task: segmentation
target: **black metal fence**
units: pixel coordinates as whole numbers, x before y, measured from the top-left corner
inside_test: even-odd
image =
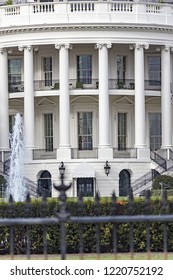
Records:
[[[129,241],[129,252],[131,255],[131,259],[133,259],[134,251],[134,224],[141,223],[145,224],[146,236],[146,251],[148,258],[150,258],[151,250],[151,239],[150,226],[153,222],[162,224],[163,234],[163,251],[166,260],[168,251],[168,243],[173,241],[173,235],[168,235],[168,224],[173,222],[173,201],[169,204],[171,208],[167,212],[168,205],[167,196],[164,190],[162,194],[160,215],[152,213],[152,210],[150,196],[150,191],[146,191],[145,198],[143,201],[145,212],[144,214],[134,214],[134,202],[132,193],[129,194],[127,206],[128,205],[126,214],[121,215],[117,214],[117,198],[113,192],[110,204],[110,214],[103,216],[99,214],[100,198],[98,194],[96,194],[94,205],[95,209],[95,214],[91,216],[80,215],[84,206],[83,199],[80,195],[78,201],[78,211],[79,215],[75,216],[68,212],[67,207],[67,199],[66,192],[72,185],[65,186],[62,179],[60,186],[54,186],[59,193],[58,202],[59,200],[59,208],[52,217],[48,217],[44,214],[44,210],[47,204],[47,198],[43,195],[42,206],[42,214],[38,217],[28,217],[26,214],[30,212],[30,195],[27,196],[25,204],[25,212],[23,217],[15,217],[13,200],[11,196],[10,197],[7,209],[8,213],[8,217],[0,218],[0,227],[8,226],[10,231],[9,238],[10,247],[9,252],[12,259],[15,253],[15,226],[25,226],[26,233],[24,237],[23,237],[25,249],[24,254],[26,254],[28,259],[30,259],[31,253],[31,244],[30,227],[36,225],[42,225],[42,231],[43,245],[42,252],[47,259],[48,246],[47,237],[47,231],[46,226],[54,224],[58,224],[60,229],[60,248],[58,248],[62,260],[66,259],[67,248],[66,231],[66,224],[70,223],[78,225],[79,235],[79,253],[82,259],[84,252],[84,241],[83,237],[84,233],[83,226],[87,224],[93,224],[95,227],[95,243],[96,253],[99,259],[101,245],[100,242],[100,226],[104,224],[112,224],[112,247],[111,252],[115,257],[118,252],[118,236],[117,229],[119,225],[127,223],[129,226],[129,230],[127,238]],[[0,249],[1,251],[5,249],[5,245],[0,239]]]

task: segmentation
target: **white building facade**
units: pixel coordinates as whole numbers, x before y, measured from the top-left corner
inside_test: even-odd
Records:
[[[5,164],[7,154],[10,149],[9,144],[9,134],[12,130],[15,114],[20,113],[24,119],[26,157],[25,176],[37,186],[49,188],[52,196],[57,195],[52,187],[53,182],[59,183],[59,164],[63,161],[65,168],[65,183],[73,183],[68,196],[76,196],[81,192],[86,196],[94,196],[97,190],[103,196],[110,196],[114,190],[117,196],[126,195],[131,187],[136,196],[143,190],[150,187],[155,174],[166,172],[168,168],[161,163],[173,165],[172,156],[173,135],[172,112],[173,52],[173,5],[169,4],[113,1],[63,1],[38,3],[34,2],[0,7],[0,138],[1,160]],[[110,173],[106,176],[104,167],[107,160],[110,168]]]

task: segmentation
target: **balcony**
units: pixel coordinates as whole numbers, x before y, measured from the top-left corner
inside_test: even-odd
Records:
[[[171,4],[142,2],[129,2],[106,0],[108,1],[73,1],[63,0],[59,2],[37,3],[20,4],[9,6],[0,6],[0,27],[9,27],[17,32],[20,31],[15,27],[32,26],[33,30],[39,26],[44,25],[44,29],[47,29],[46,25],[53,24],[57,25],[60,24],[68,24],[69,28],[73,24],[78,24],[82,25],[89,24],[102,24],[106,23],[111,24],[130,24],[149,25],[150,27],[157,24],[157,25],[173,26],[173,7]]]
[[[109,79],[109,90],[135,90],[135,80],[133,79],[118,80],[116,79]],[[70,79],[69,82],[69,90],[74,90],[79,91],[77,90],[82,90],[82,92],[85,92],[85,90],[98,90],[99,88],[99,83],[98,79],[92,79],[90,84],[84,84],[81,82],[79,82],[75,79]],[[34,83],[34,91],[50,91],[58,90],[60,89],[60,85],[59,80],[46,81],[44,80],[35,80]],[[145,80],[144,83],[144,89],[150,91],[160,91],[161,89],[161,81],[155,81]],[[9,89],[9,93],[24,92],[24,81],[20,81],[22,82],[9,83],[8,85]],[[170,85],[170,88],[172,88],[172,85]]]

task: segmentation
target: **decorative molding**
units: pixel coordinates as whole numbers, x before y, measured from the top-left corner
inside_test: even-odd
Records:
[[[108,42],[109,43],[105,42],[106,43],[101,42],[100,43],[96,43],[95,48],[98,49],[102,49],[103,46],[106,46],[107,50],[108,49],[112,47],[112,43]]]
[[[167,52],[170,50],[170,46],[168,45],[166,45],[162,47],[162,51],[163,49],[166,53]]]
[[[65,43],[61,44],[57,43],[55,45],[55,49],[56,49],[60,50],[63,46],[65,49],[72,49],[72,45],[69,43]]]
[[[24,51],[24,49],[28,50],[29,51],[33,51],[31,50],[38,51],[38,47],[37,47],[30,45],[26,45],[24,46],[19,46],[18,49],[20,51]]]
[[[5,48],[0,48],[0,54],[3,54],[7,52]]]

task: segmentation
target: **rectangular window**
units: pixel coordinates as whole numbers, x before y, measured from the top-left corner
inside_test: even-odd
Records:
[[[85,197],[90,197],[94,195],[94,189],[93,182],[93,178],[77,178],[77,196],[79,196],[79,194]]]
[[[92,112],[79,112],[78,115],[78,149],[81,150],[92,150],[93,146],[92,123]]]
[[[126,57],[122,55],[117,55],[117,79],[118,83],[120,83],[125,84],[125,80],[126,68]]]
[[[160,149],[162,142],[162,134],[161,129],[162,131],[161,118],[161,113],[149,113],[149,124],[150,142],[150,149],[152,150],[156,150]]]
[[[77,57],[77,82],[79,82],[85,84],[91,84],[92,82],[92,56],[90,55],[80,55],[78,56]]]
[[[45,143],[45,147],[46,151],[53,151],[53,114],[49,113],[51,114],[44,114],[44,131]]]
[[[127,132],[127,113],[118,113],[118,150],[126,150],[126,146]]]
[[[52,57],[45,57],[47,58],[43,58],[44,75],[44,80],[45,86],[52,86]]]
[[[22,59],[17,58],[15,59],[9,59],[8,62],[8,74],[9,92],[11,92],[20,91],[22,79],[22,63],[23,63]]]
[[[148,72],[149,80],[149,85],[154,86],[160,86],[161,84],[161,60],[159,56],[149,56],[148,59],[148,68],[149,74]]]

